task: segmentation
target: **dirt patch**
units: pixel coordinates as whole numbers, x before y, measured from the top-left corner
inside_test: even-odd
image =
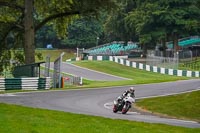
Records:
[[[178,119],[182,120],[195,121],[199,123],[200,123],[200,121],[198,120],[196,120],[192,119],[194,120],[183,118],[179,118],[172,116],[171,116],[164,114],[159,113],[150,111],[142,108],[138,106],[134,105],[133,105],[131,109],[129,111],[141,113],[139,114],[144,115],[149,115],[156,116],[162,118]]]
[[[142,108],[135,105],[129,110],[131,111],[140,113],[142,115],[148,115],[157,116],[161,118],[169,118],[178,119],[176,117],[170,116],[163,114],[155,112],[150,111]]]

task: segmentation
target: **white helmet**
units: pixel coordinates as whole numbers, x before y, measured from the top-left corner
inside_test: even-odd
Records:
[[[130,87],[129,91],[130,89],[130,92],[134,92],[134,90],[135,92],[134,87]]]

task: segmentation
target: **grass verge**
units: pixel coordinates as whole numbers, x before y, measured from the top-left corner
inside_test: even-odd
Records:
[[[140,122],[136,122],[124,120],[117,120],[99,117],[85,115],[68,113],[64,112],[46,110],[19,106],[15,105],[11,105],[5,104],[0,103],[0,109],[1,107],[0,114],[0,132],[5,133],[3,132],[16,133],[46,133],[44,132],[53,133],[68,133],[66,132],[73,133],[103,133],[101,132],[110,133],[132,132],[143,133],[150,133],[148,132],[155,133],[187,133],[200,132],[199,128],[193,129],[180,127],[172,126],[161,124],[153,124]]]
[[[189,93],[181,94],[170,96],[161,97],[144,99],[137,101],[136,104],[138,106],[145,110],[151,111],[151,112],[156,114],[159,113],[159,115],[172,116],[180,119],[184,119],[193,120],[199,122],[200,122],[200,100],[200,91],[196,91]]]

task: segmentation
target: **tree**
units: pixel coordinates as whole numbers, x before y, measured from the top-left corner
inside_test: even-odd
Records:
[[[198,34],[200,26],[200,8],[197,3],[199,3],[199,0],[192,1],[190,0],[178,0],[180,1],[175,0],[167,1],[159,0],[155,1],[143,0],[136,0],[136,8],[135,8],[130,12],[126,18],[126,22],[127,26],[131,28],[136,30],[136,32],[140,37],[141,44],[142,43],[148,42],[157,37],[157,41],[162,40],[163,43],[165,43],[167,38],[169,38],[170,35],[174,43],[174,48],[176,52],[177,50],[178,40],[179,36],[186,36],[194,34]]]
[[[157,40],[155,41],[162,39],[165,34],[165,27],[162,26],[158,20],[158,19],[157,15],[162,13],[162,8],[156,3],[144,2],[140,2],[142,3],[137,2],[136,7],[130,12],[129,13],[125,19],[126,23],[126,28],[127,26],[129,30],[135,30],[136,33],[139,37],[139,41],[143,49],[144,54],[146,54],[147,50],[147,44],[151,44],[150,42],[156,38]]]
[[[126,27],[125,22],[125,18],[130,11],[135,7],[135,2],[132,0],[122,0],[124,1],[118,0],[118,2],[119,8],[112,14],[108,15],[107,19],[104,26],[105,28],[105,34],[107,35],[108,41],[125,41],[134,40],[136,39],[135,30],[130,30]]]
[[[68,47],[77,48],[77,47],[82,48],[88,48],[93,46],[93,47],[97,45],[97,37],[101,36],[102,32],[103,32],[103,28],[101,22],[95,19],[90,17],[90,18],[83,17],[83,18],[78,19],[74,21],[75,22],[70,25],[69,24],[68,30],[68,34],[67,39],[65,39],[62,41],[63,45],[68,45]]]
[[[52,24],[50,25],[45,25],[41,28],[39,29],[41,30],[38,30],[35,37],[36,39],[35,41],[37,49],[38,48],[46,48],[47,46],[47,44],[52,44],[53,48],[60,48],[61,42],[61,38],[57,35],[55,30],[54,29]]]
[[[200,0],[192,0],[194,1],[189,0],[179,1],[173,0],[171,1],[165,2],[161,1],[160,4],[166,4],[166,11],[164,15],[164,21],[168,21],[170,22],[165,25],[167,28],[167,33],[171,34],[173,41],[174,46],[174,50],[177,51],[178,49],[178,40],[180,36],[187,36],[196,34],[200,34],[198,32],[200,28],[200,6],[198,6],[198,4],[200,1]]]
[[[65,35],[67,26],[71,23],[73,19],[77,18],[79,16],[85,16],[89,15],[94,16],[98,16],[99,10],[109,10],[113,9],[116,5],[114,0],[57,0],[23,0],[14,1],[12,0],[0,0],[0,22],[1,24],[0,31],[3,31],[1,38],[0,37],[1,46],[5,48],[7,44],[6,40],[8,39],[8,36],[12,34],[14,39],[18,36],[24,37],[17,43],[22,43],[21,46],[23,46],[25,55],[25,63],[27,64],[36,62],[34,57],[35,53],[34,48],[35,50],[35,35],[38,30],[44,25],[49,23],[53,23],[56,30],[59,35]]]

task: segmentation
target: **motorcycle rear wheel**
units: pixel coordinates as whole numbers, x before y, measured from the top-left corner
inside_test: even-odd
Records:
[[[118,106],[114,105],[113,110],[114,113],[117,113],[118,111],[117,107]]]

